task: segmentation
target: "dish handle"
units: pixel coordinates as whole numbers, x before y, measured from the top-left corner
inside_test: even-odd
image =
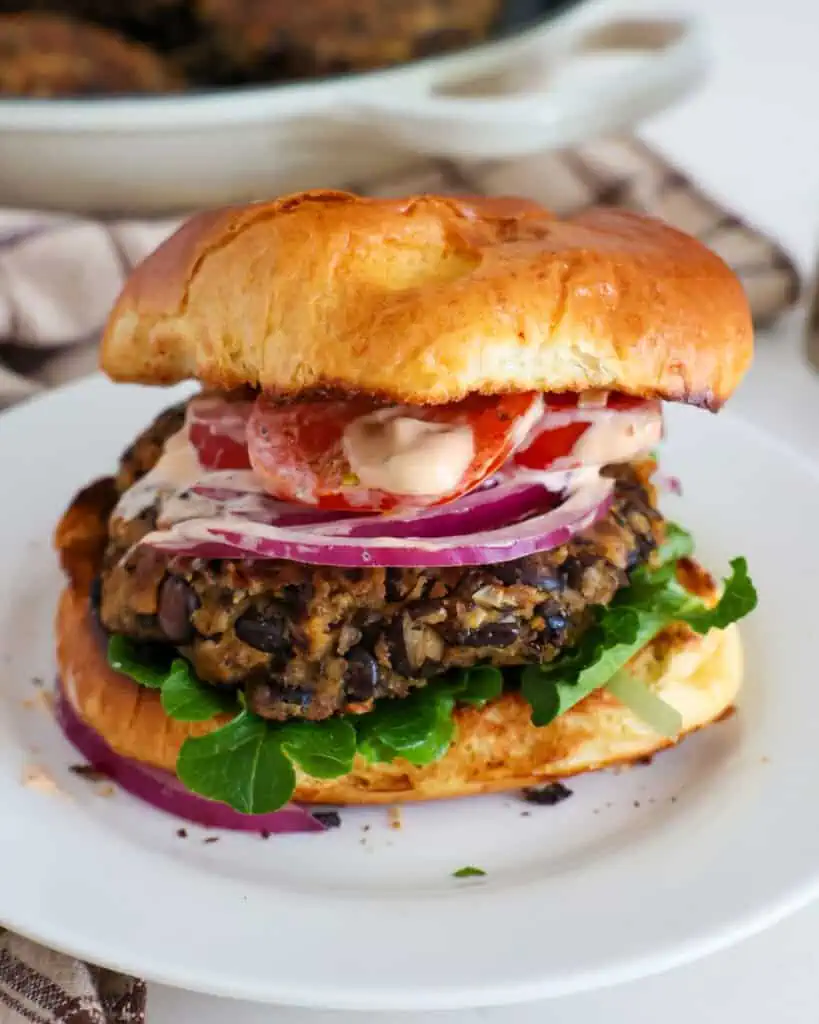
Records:
[[[581,30],[556,48],[546,35],[538,44],[514,50],[500,66],[454,80],[401,83],[352,101],[358,113],[398,144],[428,155],[458,158],[504,158],[576,144],[600,134],[616,133],[663,109],[692,89],[702,79],[708,62],[702,29],[696,20],[679,18],[621,18]]]

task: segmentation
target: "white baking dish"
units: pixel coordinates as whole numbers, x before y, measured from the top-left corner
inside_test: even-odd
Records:
[[[608,3],[586,2],[514,36],[459,52],[386,70],[313,81],[165,97],[65,100],[0,100],[0,204],[91,211],[156,212],[242,200],[305,187],[345,185],[387,173],[406,161],[408,152],[448,158],[503,158],[577,143],[602,132],[620,130],[669,104],[693,86],[707,63],[699,26],[684,18],[629,19],[612,15]]]

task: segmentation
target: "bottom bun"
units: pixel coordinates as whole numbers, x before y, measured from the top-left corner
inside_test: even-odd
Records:
[[[389,764],[371,764],[358,756],[350,773],[334,780],[318,780],[300,774],[294,800],[307,803],[364,804],[457,797],[532,786],[563,777],[643,759],[675,743],[655,733],[605,689],[591,695],[543,729],[532,725],[529,705],[516,693],[508,693],[480,708],[464,707],[456,711],[457,738],[445,756],[435,763],[418,768],[401,759]],[[186,737],[206,734],[227,720],[226,716],[202,723],[180,723],[165,716],[157,691],[145,689],[109,666],[100,636],[89,615],[85,588],[74,585],[62,593],[57,616],[58,663],[66,695],[81,718],[120,755],[173,773],[180,748]],[[654,692],[682,713],[682,737],[719,719],[731,709],[742,680],[742,648],[736,626],[699,636],[680,624],[661,634],[631,661],[629,671],[650,685]]]

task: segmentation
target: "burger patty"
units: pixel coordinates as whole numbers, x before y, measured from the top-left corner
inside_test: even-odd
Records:
[[[503,666],[547,662],[577,640],[591,619],[590,607],[608,603],[633,569],[648,558],[662,536],[662,518],[654,508],[649,464],[607,470],[617,479],[612,507],[605,517],[560,548],[510,562],[478,567],[349,569],[308,565],[284,560],[203,560],[131,546],[156,525],[155,506],[128,523],[112,517],[101,587],[100,617],[106,629],[138,640],[173,644],[192,664],[201,679],[218,686],[244,687],[248,706],[263,717],[278,720],[293,718],[322,719],[377,697],[402,695],[448,669],[482,663]],[[120,493],[151,468],[159,456],[164,438],[179,429],[184,411],[178,407],[163,414],[125,454],[117,480]]]

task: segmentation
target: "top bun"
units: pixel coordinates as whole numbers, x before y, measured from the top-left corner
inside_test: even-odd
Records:
[[[135,270],[115,306],[104,333],[101,366],[114,380],[167,385],[193,376],[214,389],[249,386],[286,397],[323,392],[365,392],[394,403],[447,403],[477,392],[612,390],[718,408],[737,386],[752,357],[752,323],[743,290],[730,268],[699,242],[660,222],[622,210],[596,209],[562,221],[532,202],[520,199],[421,196],[399,199],[369,199],[342,192],[317,191],[194,216]]]

